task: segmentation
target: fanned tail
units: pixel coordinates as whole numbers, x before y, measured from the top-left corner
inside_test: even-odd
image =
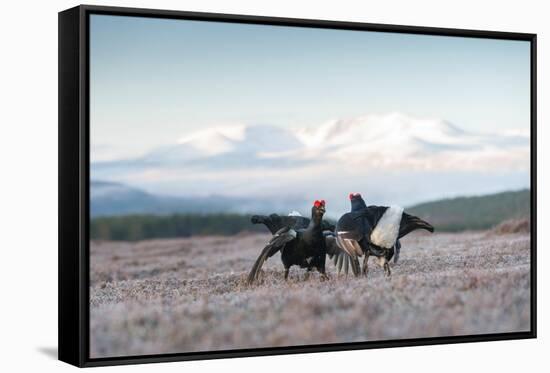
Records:
[[[398,238],[401,238],[411,232],[418,229],[423,229],[433,233],[434,232],[434,228],[432,225],[416,216],[410,215],[406,213],[402,213],[402,218],[400,224]]]

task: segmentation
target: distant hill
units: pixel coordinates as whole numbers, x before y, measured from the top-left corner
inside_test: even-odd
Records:
[[[407,208],[407,211],[424,219],[433,224],[437,231],[446,231],[479,230],[491,228],[506,220],[529,217],[530,215],[530,190],[521,190],[481,196],[446,199],[420,204]]]
[[[299,206],[304,203],[301,199],[283,198],[272,200],[219,196],[221,195],[212,195],[201,197],[179,197],[151,194],[140,189],[128,186],[120,183],[92,180],[90,184],[91,199],[90,197],[91,218],[143,214],[159,215],[182,214],[221,214],[225,213],[242,214],[252,211],[260,213],[270,213],[274,211],[290,211],[286,206]]]

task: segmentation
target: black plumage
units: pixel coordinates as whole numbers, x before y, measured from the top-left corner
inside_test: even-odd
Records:
[[[251,222],[254,224],[262,224],[266,226],[273,235],[282,228],[286,227],[290,227],[296,229],[303,229],[307,228],[310,223],[310,219],[306,217],[295,215],[283,216],[276,214],[272,214],[268,216],[264,215],[253,215],[251,218]],[[321,225],[323,231],[330,231],[334,232],[336,226],[323,219]]]
[[[388,207],[384,206],[377,206],[375,205],[367,206],[360,193],[350,193],[349,197],[351,204],[351,212],[364,212],[370,226],[374,226],[381,217]],[[390,261],[393,255],[394,263],[398,262],[401,246],[400,240],[397,240],[392,250],[388,250],[388,261]]]
[[[335,225],[334,225],[323,219],[321,225],[325,240],[326,252],[330,259],[332,259],[340,274],[342,271],[347,275],[350,269],[355,276],[360,275],[360,265],[357,258],[353,258],[339,247],[336,242]],[[309,218],[297,215],[282,216],[277,214],[270,214],[269,216],[263,215],[253,215],[250,221],[254,224],[262,224],[266,226],[273,235],[284,228],[291,228],[295,230],[300,230],[305,229],[309,226],[310,222]]]
[[[323,278],[327,278],[325,266],[327,252],[327,240],[323,228],[323,216],[325,212],[325,201],[315,201],[311,211],[311,217],[306,228],[296,228],[288,225],[280,228],[273,236],[263,250],[253,266],[248,278],[248,283],[253,283],[258,277],[261,267],[266,260],[281,251],[281,259],[285,270],[284,277],[287,279],[291,267],[295,265],[310,270],[315,269],[319,271]],[[272,221],[265,225],[270,229],[274,229],[276,225]],[[328,248],[329,251],[335,249],[341,251],[337,246]],[[303,223],[302,219],[291,220],[295,221],[297,220]],[[289,220],[283,219],[288,222]]]
[[[359,193],[350,194],[352,211],[343,215],[336,224],[337,245],[353,257],[365,256],[363,264],[363,272],[366,277],[368,270],[368,260],[370,255],[377,257],[380,265],[384,268],[387,277],[391,274],[389,262],[394,255],[397,262],[401,246],[399,239],[417,229],[424,229],[433,233],[434,228],[427,222],[415,216],[405,213],[401,209],[393,207],[390,211],[390,207],[373,205],[367,206]],[[387,212],[391,216],[385,220],[383,228],[379,224]],[[382,243],[377,242],[372,235],[377,237],[381,235],[385,238]],[[386,229],[389,231],[394,230],[394,234],[382,231]]]

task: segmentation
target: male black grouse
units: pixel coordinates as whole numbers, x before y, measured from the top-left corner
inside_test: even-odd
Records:
[[[285,271],[284,275],[285,281],[288,277],[290,266],[296,265],[309,270],[315,268],[320,272],[323,278],[327,278],[325,270],[325,264],[327,252],[326,238],[323,232],[323,227],[322,223],[325,210],[325,200],[316,200],[311,211],[311,220],[306,228],[294,228],[290,226],[284,226],[277,231],[262,251],[255,263],[248,277],[248,283],[251,284],[256,280],[263,264],[269,257],[280,251]]]
[[[350,268],[356,277],[360,274],[360,265],[357,258],[353,258],[339,247],[336,242],[335,226],[324,219],[321,224],[325,242],[327,255],[333,260],[339,274],[343,271],[347,276]],[[310,223],[310,219],[302,216],[297,212],[293,211],[287,216],[283,216],[276,214],[272,214],[268,216],[262,215],[253,215],[250,221],[254,224],[264,224],[272,234],[276,234],[281,229],[287,227],[291,228],[295,230],[306,229]]]
[[[351,204],[351,212],[357,212],[364,211],[370,209],[376,211],[380,207],[375,205],[367,206],[360,193],[349,193],[349,197]],[[390,250],[390,252],[393,257],[394,263],[398,262],[401,246],[401,244],[398,238],[393,248],[394,250]],[[390,257],[388,260],[392,259]]]
[[[388,207],[384,206],[366,205],[360,194],[349,194],[352,202],[352,211],[343,215],[339,220],[336,227],[337,245],[353,257],[365,256],[363,263],[363,273],[366,277],[368,270],[368,260],[370,255],[377,257],[380,266],[384,268],[386,276],[391,276],[389,261],[393,256],[396,247],[400,247],[398,240],[407,234],[417,229],[424,229],[430,232],[434,231],[433,226],[418,217],[405,213],[401,207],[395,206]]]

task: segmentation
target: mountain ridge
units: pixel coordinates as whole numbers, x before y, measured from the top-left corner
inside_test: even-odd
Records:
[[[290,156],[296,161],[312,158],[307,155],[313,153],[322,158],[335,159],[351,155],[365,158],[366,163],[373,154],[387,151],[405,157],[413,154],[417,157],[430,155],[436,152],[455,151],[459,150],[464,152],[478,150],[488,151],[500,147],[514,148],[529,145],[528,137],[513,133],[483,135],[470,133],[445,120],[416,118],[397,113],[391,113],[384,115],[371,114],[353,118],[328,121],[315,128],[285,128],[268,125],[248,125],[242,124],[212,127],[187,134],[175,142],[152,150],[142,157],[125,160],[136,164],[163,166],[187,165],[201,159],[203,166],[208,158],[216,159],[219,155],[230,156],[240,155],[245,163],[255,161],[260,163],[267,158],[275,158],[284,159]],[[97,166],[108,166],[109,162],[100,162]],[[113,162],[119,165],[122,160]]]
[[[179,196],[215,194],[277,199],[287,196],[305,196],[305,200],[295,208],[304,208],[307,201],[321,198],[334,201],[331,210],[338,214],[345,210],[345,201],[340,197],[352,191],[362,191],[378,201],[403,204],[445,196],[521,188],[528,185],[530,168],[530,139],[525,133],[514,131],[498,134],[469,133],[449,121],[436,118],[417,118],[398,113],[370,114],[353,118],[331,120],[315,128],[298,127],[288,128],[273,126],[236,124],[228,126],[217,126],[186,134],[172,143],[157,147],[146,154],[136,158],[91,163],[91,179],[116,181],[160,194]],[[430,189],[424,186],[429,180]]]

